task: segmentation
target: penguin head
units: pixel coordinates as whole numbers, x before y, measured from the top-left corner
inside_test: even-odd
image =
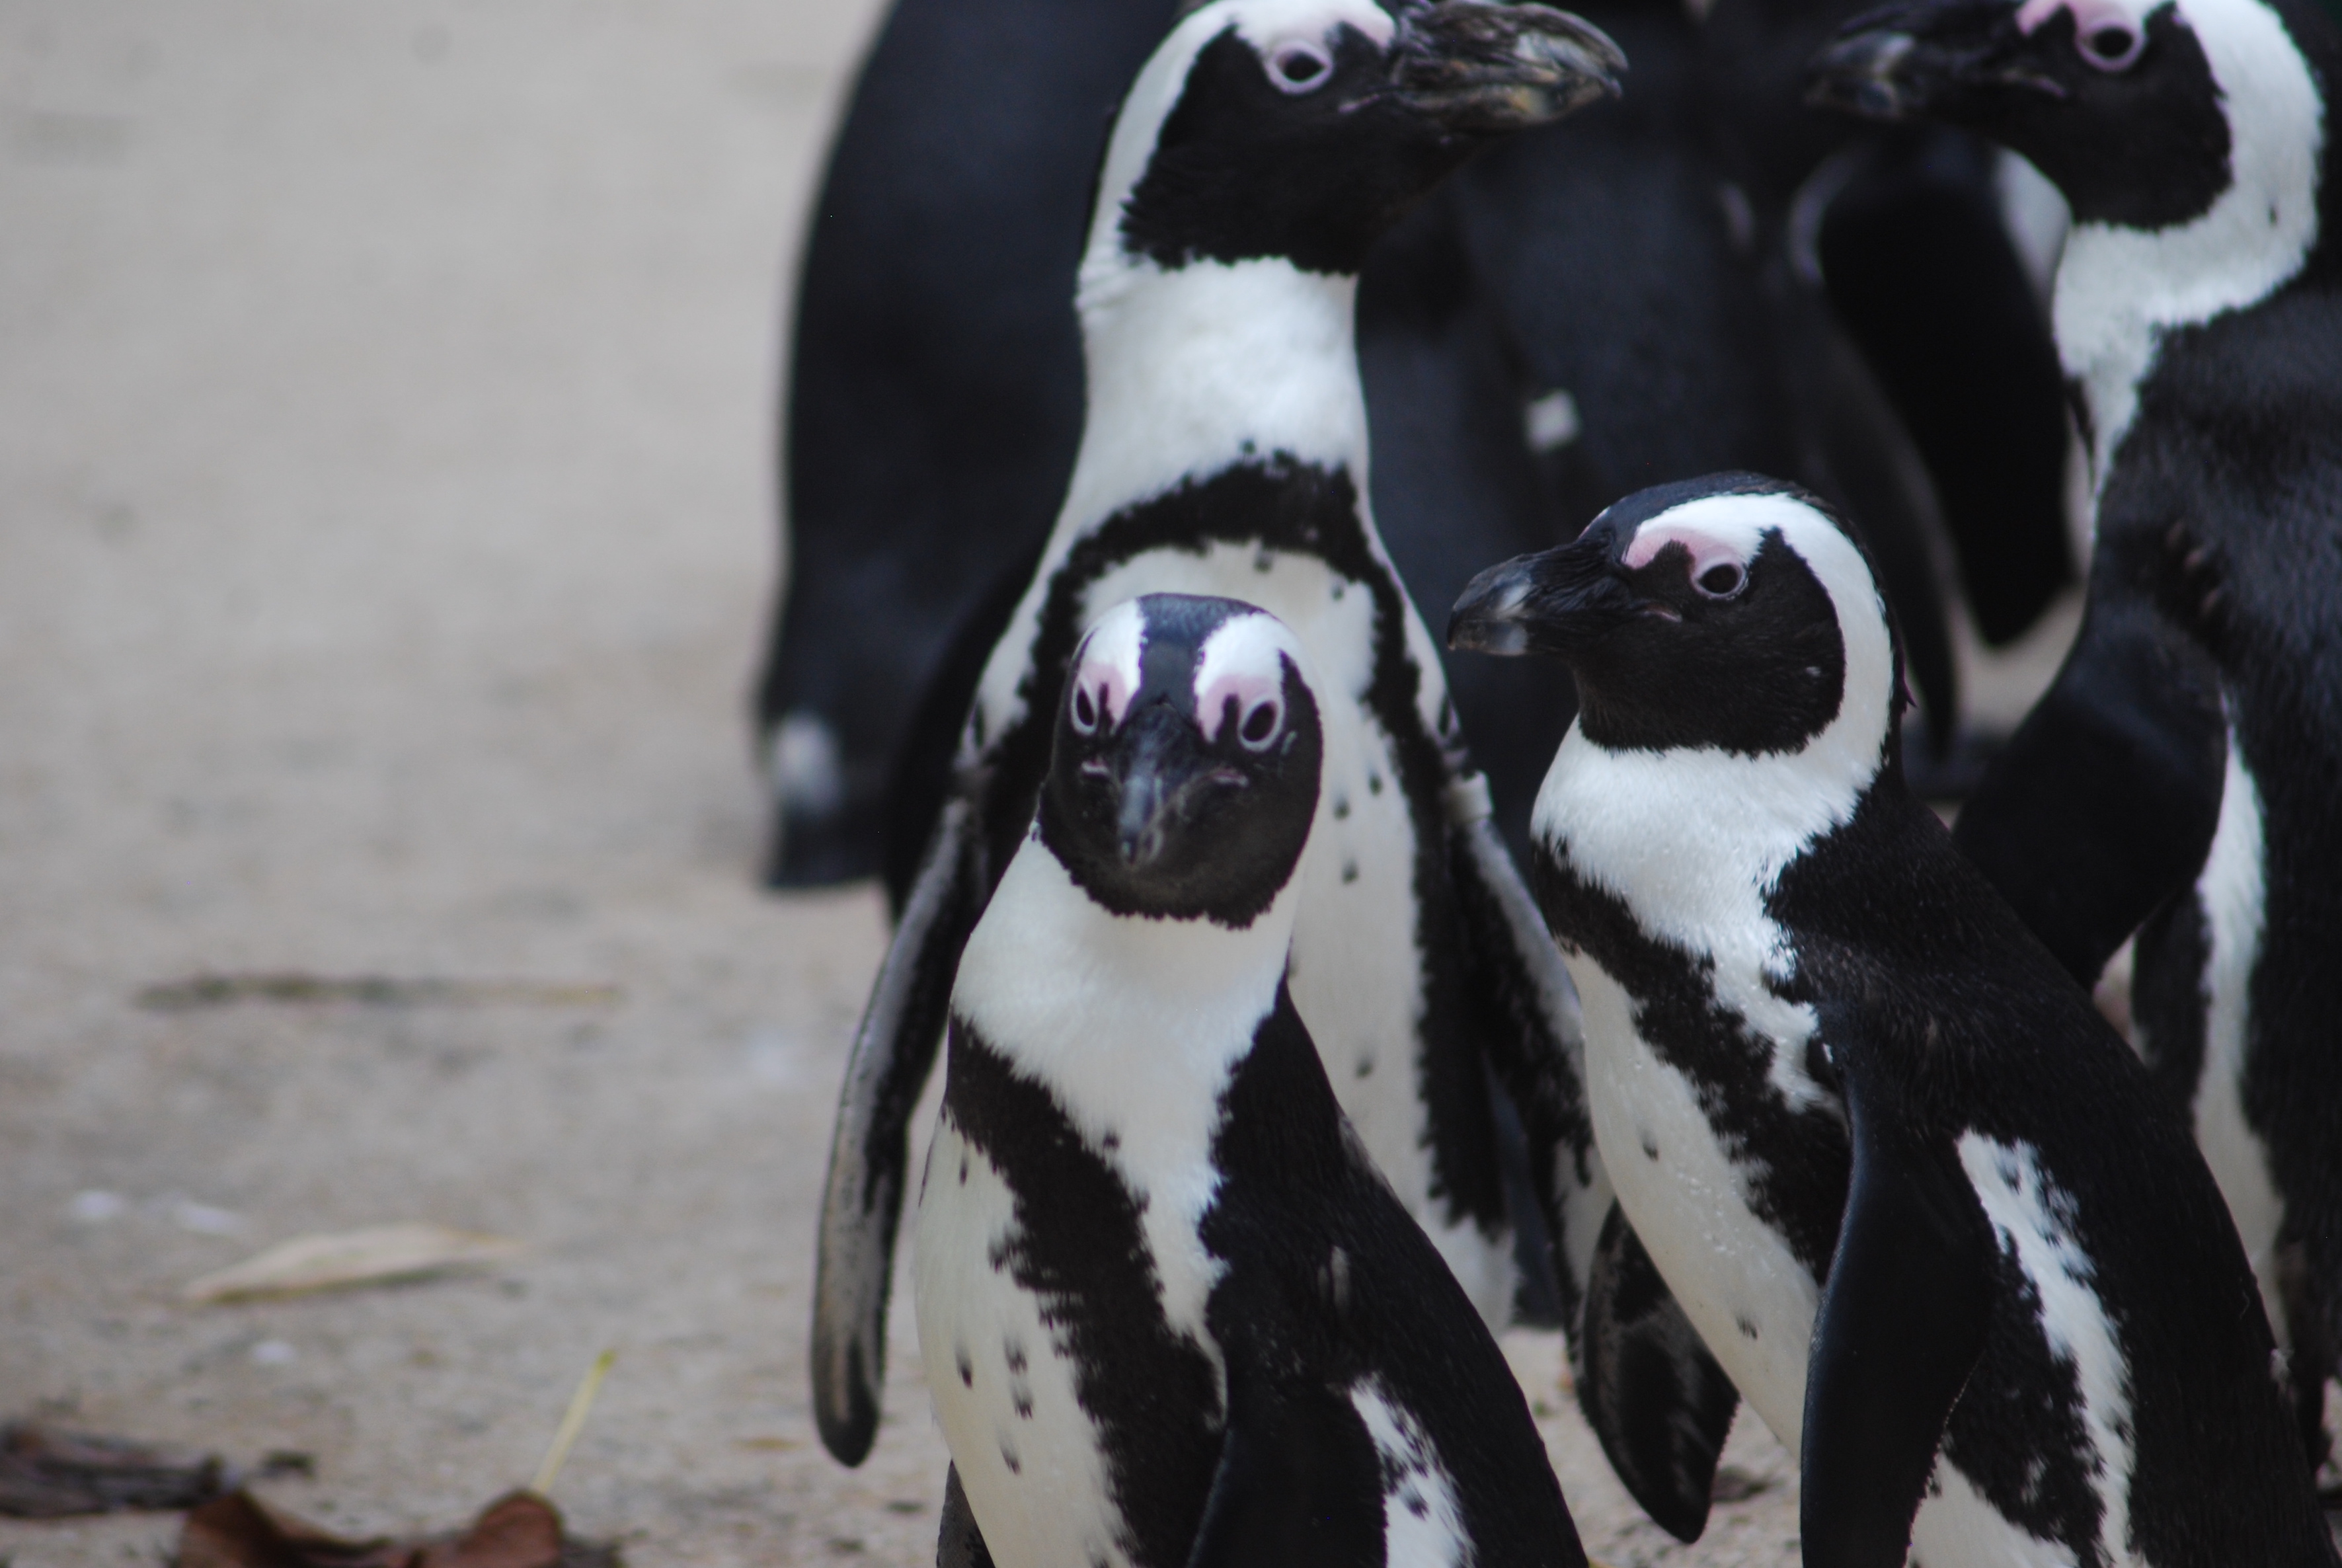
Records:
[[[2294,225],[2314,224],[2325,130],[2319,77],[2342,64],[2335,29],[2313,0],[1901,0],[1852,19],[1811,65],[1809,102],[1880,119],[1929,118],[1977,130],[2024,155],[2062,189],[2077,222],[2157,231],[2199,221],[2232,191],[2245,195],[2233,244],[2267,247]]]
[[[1116,914],[1211,921],[1236,930],[1249,926],[1292,880],[1316,814],[1322,751],[1319,717],[1298,642],[1282,622],[1256,608],[1226,599],[1158,593],[1122,603],[1097,620],[1076,654],[1059,706],[1051,765],[1042,791],[1036,834],[1093,900]]]
[[[1449,646],[1498,654],[1550,654],[1569,663],[1578,691],[1585,739],[1611,751],[1711,749],[1749,756],[1801,752],[1825,734],[1874,764],[1895,757],[1902,683],[1894,634],[1864,551],[1821,501],[1790,484],[1752,474],[1728,474],[1644,490],[1606,509],[1572,544],[1491,567],[1468,584],[1448,624]]]
[[[1538,5],[1471,0],[1413,0],[1386,8],[1369,0],[1207,0],[1186,10],[1143,68],[1116,117],[1098,177],[1086,276],[1146,263],[1169,271],[1195,263],[1281,258],[1309,273],[1356,275],[1371,244],[1448,171],[1493,140],[1615,92],[1626,60],[1606,36],[1576,16]]]

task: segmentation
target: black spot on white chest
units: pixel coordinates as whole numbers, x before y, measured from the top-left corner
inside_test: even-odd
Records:
[[[1202,1345],[1170,1324],[1142,1219],[1146,1206],[1078,1133],[1046,1088],[1018,1075],[963,1022],[954,1022],[945,1106],[920,1200],[916,1278],[920,1335],[937,1413],[976,1516],[1002,1562],[1016,1542],[1033,1561],[1182,1563],[1216,1460],[1221,1398],[1216,1367]]]
[[[1850,1175],[1851,1152],[1841,1106],[1831,1091],[1834,1076],[1800,1020],[1795,1039],[1770,1034],[1718,994],[1715,963],[1651,934],[1620,898],[1591,884],[1547,850],[1537,856],[1536,880],[1540,904],[1572,957],[1572,974],[1597,977],[1580,990],[1609,994],[1598,1039],[1594,1016],[1588,1016],[1589,1081],[1603,1073],[1602,1058],[1613,1058],[1608,1084],[1616,1149],[1632,1163],[1663,1165],[1689,1144],[1706,1144],[1739,1173],[1750,1210],[1781,1235],[1806,1270],[1817,1280],[1826,1274]],[[1672,1137],[1666,1126],[1666,1080],[1684,1084],[1698,1110],[1696,1121],[1679,1118]],[[1798,1008],[1767,986],[1761,999],[1785,1029]],[[1654,1101],[1646,1111],[1635,1112],[1634,1102],[1647,1095]]]

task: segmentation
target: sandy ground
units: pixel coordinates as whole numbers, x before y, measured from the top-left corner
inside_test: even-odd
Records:
[[[445,1526],[532,1472],[576,1377],[606,1345],[621,1359],[556,1494],[583,1533],[623,1539],[634,1563],[929,1562],[944,1461],[902,1320],[886,1431],[866,1467],[837,1469],[813,1439],[803,1368],[815,1203],[844,1047],[884,935],[870,890],[775,901],[750,885],[759,829],[742,703],[773,574],[768,442],[783,279],[830,121],[875,8],[796,0],[0,0],[0,1409],[255,1457],[275,1448],[314,1453],[316,1479],[268,1483],[270,1496],[348,1531]],[[1677,1551],[1626,1502],[1558,1387],[1553,1340],[1511,1337],[1589,1547],[1615,1564],[1794,1563],[1792,1467],[1761,1429],[1738,1433],[1729,1461],[1766,1489],[1719,1509],[1706,1542]],[[182,1283],[287,1235],[410,1218],[481,1228],[530,1243],[515,1263],[469,1277],[267,1305],[183,1308]],[[241,1005],[166,1014],[136,1005],[138,988],[203,970],[607,984],[623,994],[607,1005]],[[0,1564],[152,1562],[176,1521],[0,1524]]]

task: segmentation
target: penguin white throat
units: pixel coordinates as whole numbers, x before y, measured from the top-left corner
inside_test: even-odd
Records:
[[[1396,25],[1368,0],[1226,0],[1191,11],[1151,56],[1118,114],[1103,165],[1076,292],[1086,366],[1087,418],[1061,525],[1091,525],[1129,503],[1246,459],[1279,454],[1326,469],[1347,468],[1364,491],[1367,425],[1355,350],[1356,267],[1301,265],[1293,235],[1246,227],[1242,218],[1186,196],[1190,182],[1173,165],[1186,131],[1173,121],[1233,92],[1236,77],[1291,55],[1304,67],[1387,48]]]
[[[1367,470],[1367,420],[1355,349],[1355,277],[1306,273],[1283,258],[1189,262],[1170,269],[1118,252],[1086,268],[1081,305],[1087,374],[1087,418],[1061,525],[1091,527],[1133,502],[1240,463],[1281,457],[1327,471],[1346,471],[1363,495]]]
[[[1182,16],[1143,68],[1117,116],[1102,164],[1077,291],[1089,374],[1088,424],[1064,521],[1080,527],[1180,479],[1255,455],[1346,469],[1363,490],[1366,428],[1352,337],[1356,280],[1374,243],[1448,173],[1493,140],[1613,92],[1625,59],[1599,32],[1561,11],[1466,0],[1421,0],[1388,10],[1370,0],[1210,0]]]
[[[1293,634],[1271,617],[1227,600],[1156,594],[1114,608],[1085,637],[1059,707],[1051,768],[1034,830],[1015,855],[962,954],[953,1009],[995,1049],[1056,1091],[1084,1135],[1103,1141],[1170,1103],[1210,1116],[1219,1085],[1274,1004],[1285,974],[1302,884],[1297,870],[1316,814],[1322,748],[1318,714]],[[1200,1131],[1190,1126],[1178,1146],[1192,1153]]]

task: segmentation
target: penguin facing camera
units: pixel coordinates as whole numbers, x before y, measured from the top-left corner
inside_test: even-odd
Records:
[[[913,1272],[920,1342],[952,1463],[939,1561],[1046,1568],[1056,1564],[1497,1563],[1581,1568],[1586,1560],[1523,1395],[1472,1303],[1380,1175],[1346,1123],[1285,981],[1326,742],[1301,641],[1269,614],[1226,599],[1154,594],[1111,608],[1083,640],[1053,714],[1054,753],[1034,822],[966,944],[953,992],[943,1103],[921,1180]]]
[[[1576,1323],[1610,1200],[1576,1082],[1576,1017],[1566,975],[1487,816],[1487,794],[1466,758],[1433,645],[1383,550],[1364,496],[1368,440],[1352,332],[1356,270],[1373,240],[1475,150],[1612,90],[1624,62],[1598,31],[1545,6],[1451,0],[1388,12],[1368,0],[1215,0],[1187,12],[1146,64],[1117,119],[1103,166],[1078,298],[1088,367],[1088,415],[1068,494],[1038,568],[985,667],[942,814],[858,1032],[843,1091],[823,1212],[812,1352],[816,1414],[832,1454],[858,1463],[876,1435],[889,1271],[914,1104],[935,1056],[962,946],[1033,821],[1066,674],[1080,630],[1122,599],[1163,591],[1244,599],[1289,626],[1316,669],[1324,754],[1316,817],[1296,884],[1290,989],[1358,1139],[1486,1317],[1502,1323],[1541,1288],[1564,1323]],[[1721,1429],[1704,1449],[1646,1467],[1704,1511]],[[1680,1383],[1706,1388],[1722,1379],[1686,1333],[1663,1364]]]
[[[2314,1464],[2327,1454],[2323,1392],[2342,1352],[2342,1057],[2335,1044],[2342,995],[2342,192],[2335,188],[2331,85],[2342,74],[2342,32],[2310,0],[1923,0],[1862,17],[1816,63],[1816,98],[1859,112],[1967,125],[2025,155],[2065,193],[2077,220],[2055,282],[2056,335],[2091,444],[2095,534],[2086,621],[2057,678],[1962,814],[1955,837],[2077,978],[2090,984],[2122,942],[2137,934],[2134,1010],[2142,1052],[2187,1115],[2235,1218],[2288,1364],[2299,1430]]]
[[[2279,1388],[2275,1348],[2242,1248],[2206,1164],[2134,1054],[1906,787],[1899,754],[1901,660],[1871,567],[1848,531],[1814,498],[1775,480],[1733,474],[1642,492],[1606,510],[1576,544],[1485,572],[1455,609],[1453,646],[1561,657],[1577,682],[1580,711],[1538,797],[1534,884],[1583,999],[1587,1104],[1618,1200],[1649,1258],[1734,1383],[1801,1463],[1801,1541],[1808,1568],[1961,1568],[2013,1563],[2336,1564],[2337,1556]]]

